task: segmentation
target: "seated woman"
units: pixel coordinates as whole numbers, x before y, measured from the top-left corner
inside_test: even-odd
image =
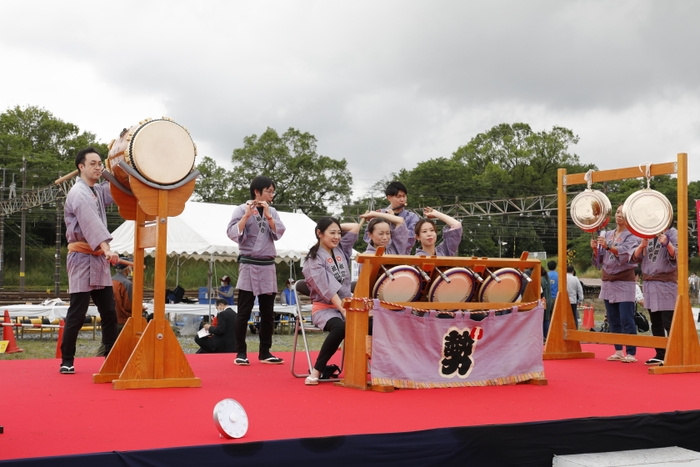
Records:
[[[371,219],[368,224],[367,231],[369,241],[365,253],[373,253],[380,247],[385,247],[385,254],[404,254],[405,251],[410,251],[410,244],[412,237],[406,226],[403,218],[392,214],[374,211],[360,215],[361,219]],[[392,230],[389,223],[394,224],[395,228]]]
[[[463,230],[461,222],[430,207],[424,207],[424,215],[426,218],[419,220],[415,227],[415,236],[420,245],[416,250],[415,256],[456,256],[461,239]],[[443,229],[443,237],[441,242],[436,245],[437,239],[437,233],[434,221],[430,220],[435,218],[443,221],[446,225]]]
[[[361,224],[349,223],[342,224],[330,217],[322,217],[317,224],[314,232],[318,240],[310,250],[306,258],[302,271],[309,289],[312,303],[312,324],[329,333],[322,346],[312,372],[305,380],[305,385],[317,385],[321,374],[332,356],[337,351],[345,336],[345,311],[343,307],[343,299],[351,296],[351,281],[350,260],[352,248],[358,237]]]

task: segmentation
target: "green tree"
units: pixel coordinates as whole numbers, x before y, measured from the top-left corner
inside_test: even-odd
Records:
[[[95,146],[104,158],[107,153],[106,145],[97,143],[95,134],[87,132],[81,132],[77,125],[65,122],[44,109],[33,106],[23,107],[17,106],[0,114],[0,166],[18,174],[23,162],[23,157],[27,162],[27,186],[37,188],[51,184],[61,174],[65,174],[75,169],[74,158],[77,151],[88,146]],[[21,184],[19,177],[16,181],[18,188]]]
[[[233,151],[232,159],[234,166],[231,179],[233,185],[232,196],[238,203],[248,199],[250,181],[257,176],[262,175],[269,177],[277,183],[275,205],[288,210],[299,209],[314,219],[334,211],[340,211],[342,206],[350,202],[352,179],[345,160],[338,160],[318,154],[316,138],[308,132],[303,133],[291,127],[280,136],[274,129],[268,128],[261,136],[253,135],[244,138],[244,146]]]
[[[467,167],[462,163],[454,159],[436,158],[421,162],[412,171],[400,170],[398,178],[410,191],[409,205],[414,208],[421,208],[427,206],[437,206],[449,204],[453,204],[473,198],[473,188],[463,181],[469,176]]]
[[[197,180],[194,193],[197,201],[216,203],[231,203],[235,200],[233,194],[234,190],[232,174],[224,168],[217,165],[215,160],[209,157],[204,157],[202,161],[197,167],[201,174]]]
[[[596,166],[581,164],[577,155],[569,152],[569,147],[578,143],[579,139],[571,130],[556,126],[550,131],[534,132],[528,124],[522,123],[506,124],[504,123],[476,136],[467,144],[459,148],[453,155],[454,160],[463,163],[467,169],[467,179],[462,181],[487,196],[482,199],[499,199],[556,193],[557,183],[557,168],[566,168],[570,174],[585,171]]]
[[[8,198],[10,182],[14,179],[16,196],[21,196],[23,158],[26,159],[26,189],[29,191],[51,185],[57,177],[75,170],[74,159],[76,152],[85,147],[94,146],[104,158],[107,153],[106,145],[98,143],[94,134],[80,131],[77,125],[63,121],[44,109],[34,106],[16,106],[0,114],[0,167],[5,169],[4,199]],[[56,235],[56,215],[55,206],[46,205],[28,212],[27,243],[28,248],[54,244]],[[18,226],[20,214],[16,213],[6,218],[5,253],[10,257],[17,253],[19,243]]]

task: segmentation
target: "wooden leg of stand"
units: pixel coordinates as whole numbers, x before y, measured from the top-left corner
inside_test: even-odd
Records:
[[[543,359],[570,359],[595,358],[594,352],[583,352],[579,341],[565,340],[564,335],[565,326],[570,329],[575,329],[574,319],[572,314],[568,297],[560,291],[557,295],[544,350]]]
[[[195,377],[171,327],[165,320],[158,320],[154,318],[148,324],[142,338],[139,341],[126,366],[118,378],[112,382],[114,389],[159,388],[172,387],[201,387],[201,380]],[[168,355],[168,359],[163,359],[163,355]]]
[[[346,387],[367,390],[367,367],[366,344],[366,337],[368,333],[368,311],[365,307],[364,300],[358,299],[352,299],[348,308],[346,308],[346,322],[345,357],[344,378],[340,384]]]
[[[670,333],[669,334],[664,365],[649,368],[649,374],[662,374],[677,373],[700,372],[700,346],[688,295],[680,295],[677,299]]]
[[[93,375],[93,383],[107,383],[117,379],[126,365],[142,335],[142,331],[134,332],[136,327],[143,329],[146,327],[146,320],[141,316],[128,318],[113,347],[98,373]]]
[[[108,373],[106,368],[92,378],[97,382],[103,382],[112,379],[114,389],[158,388],[171,387],[201,387],[201,380],[195,376],[169,323],[165,318],[165,297],[167,248],[168,200],[169,192],[165,190],[149,190],[143,189],[141,196],[151,195],[151,204],[157,203],[156,230],[156,256],[154,298],[154,318],[147,326],[130,354],[117,378],[113,377],[115,373]],[[129,344],[120,344],[113,356],[111,352],[106,362],[114,359],[114,369],[118,367],[129,352],[123,351]],[[136,336],[133,323],[128,333],[121,332],[127,336]],[[140,248],[144,248],[137,237],[136,241]],[[136,232],[144,231],[137,226]]]

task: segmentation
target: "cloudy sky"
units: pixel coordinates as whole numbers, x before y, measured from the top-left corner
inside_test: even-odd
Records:
[[[0,112],[19,104],[40,106],[108,142],[144,118],[168,116],[189,129],[202,155],[212,157],[229,169],[231,153],[247,135],[260,134],[269,126],[282,134],[289,126],[317,136],[319,154],[348,161],[357,195],[388,174],[432,158],[447,157],[477,134],[501,123],[526,122],[537,132],[564,125],[581,138],[572,149],[583,161],[607,169],[674,160],[679,152],[689,153],[689,180],[700,180],[700,27],[700,2],[694,1],[429,0],[215,1],[202,0],[74,1],[0,0]]]

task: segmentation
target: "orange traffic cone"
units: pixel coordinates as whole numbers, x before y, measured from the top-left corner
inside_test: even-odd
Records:
[[[9,341],[8,345],[4,353],[12,354],[11,353],[23,352],[23,349],[18,348],[15,338],[12,323],[9,314],[9,310],[5,310],[4,315],[4,322],[7,325],[3,325],[3,340]]]
[[[594,317],[594,308],[591,306],[583,306],[583,322],[582,327],[589,330],[593,328],[595,324]]]
[[[62,344],[64,327],[65,325],[65,321],[66,320],[62,319],[59,321],[58,336],[55,357],[56,358],[62,358],[61,346]]]

